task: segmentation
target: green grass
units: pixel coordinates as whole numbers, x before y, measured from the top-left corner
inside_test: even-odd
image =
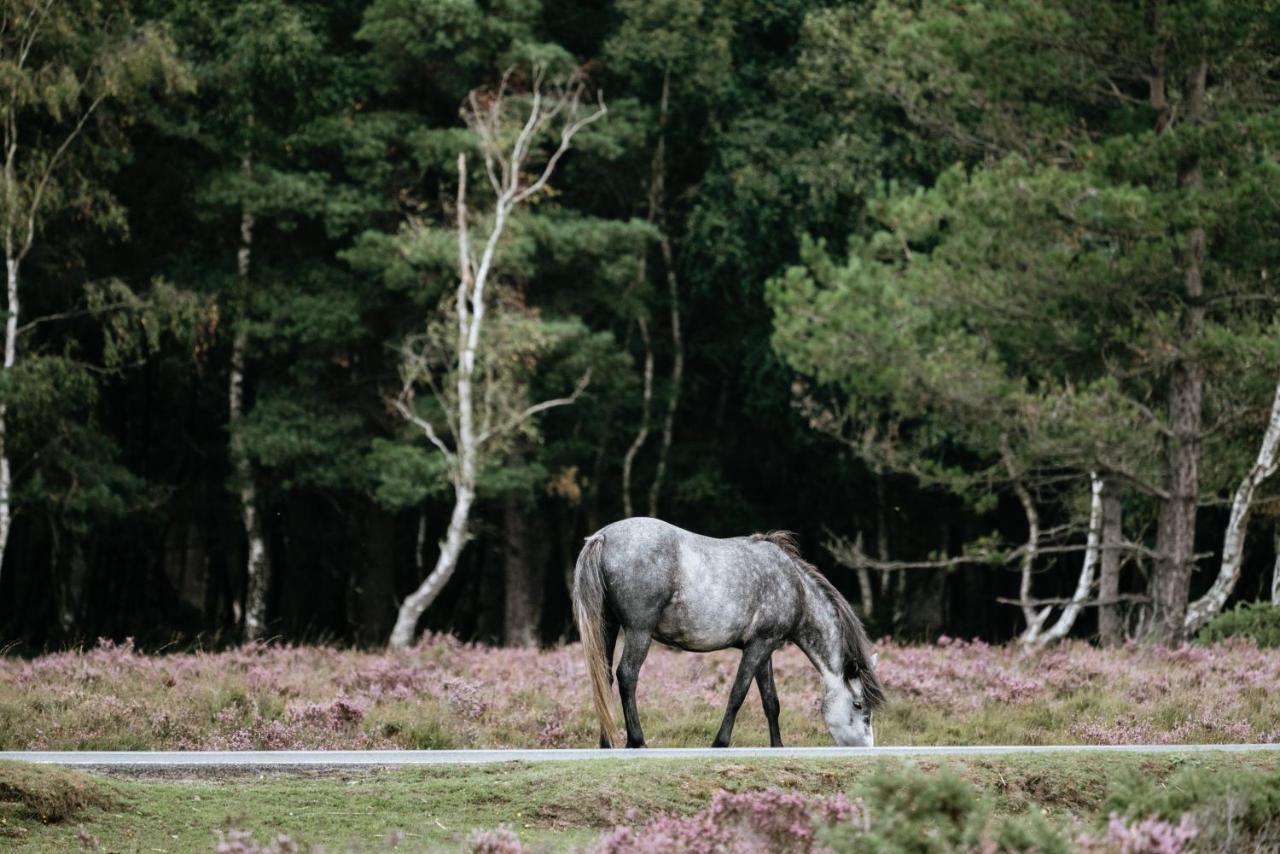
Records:
[[[1116,779],[1142,779],[1157,793],[1171,780],[1199,779],[1206,790],[1213,790],[1211,775],[1231,775],[1246,765],[1271,774],[1280,773],[1280,758],[1272,754],[1078,755],[900,760],[646,760],[634,762],[544,763],[300,773],[187,774],[175,779],[93,775],[52,768],[0,763],[0,848],[18,851],[79,850],[80,826],[107,851],[211,851],[218,829],[245,828],[261,840],[283,831],[306,845],[377,850],[392,832],[403,832],[403,850],[462,849],[471,830],[509,824],[526,844],[545,850],[562,850],[588,842],[618,822],[639,823],[662,812],[691,813],[704,806],[718,788],[736,791],[776,786],[803,793],[858,795],[867,777],[886,766],[911,765],[929,774],[947,769],[974,786],[993,802],[998,815],[1020,815],[1032,808],[1060,827],[1099,827]],[[33,809],[31,803],[62,803],[56,815]]]

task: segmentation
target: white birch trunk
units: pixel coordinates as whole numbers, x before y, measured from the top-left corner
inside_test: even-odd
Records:
[[[440,551],[431,572],[416,590],[406,598],[400,607],[389,643],[392,648],[403,648],[412,645],[416,635],[416,629],[419,618],[438,596],[452,576],[468,537],[467,529],[470,509],[474,501],[474,492],[458,489],[455,494],[455,503],[445,538],[439,545]]]
[[[11,500],[12,484],[11,466],[7,445],[7,404],[0,402],[0,571],[2,571],[12,522],[12,504]],[[7,309],[3,369],[7,378],[16,363],[17,351],[17,333],[20,308],[18,285],[19,260],[11,255],[6,260],[6,279]]]
[[[1027,645],[1035,643],[1051,610],[1048,606],[1037,612],[1031,600],[1034,563],[1038,553],[1039,537],[1039,519],[1032,497],[1021,481],[1015,480],[1013,485],[1016,494],[1023,508],[1028,526],[1028,538],[1022,556],[1020,586],[1019,596],[1026,626],[1019,638],[1020,644]]]
[[[1074,594],[1055,623],[1034,640],[1035,646],[1044,647],[1065,637],[1071,630],[1090,593],[1096,568],[1099,562],[1101,533],[1103,520],[1103,502],[1102,497],[1104,482],[1096,472],[1091,472],[1091,501],[1087,543],[1082,568]]]
[[[1254,463],[1236,489],[1225,535],[1219,573],[1209,591],[1189,606],[1184,621],[1185,634],[1189,636],[1197,631],[1222,609],[1233,590],[1239,577],[1248,525],[1254,497],[1261,484],[1275,472],[1280,460],[1277,455],[1280,444],[1280,384],[1277,384],[1267,428]],[[1275,584],[1273,579],[1273,600],[1275,591]]]
[[[1273,566],[1273,574],[1270,600],[1272,605],[1280,606],[1280,524],[1277,524],[1275,535],[1276,555]]]
[[[416,589],[401,604],[389,642],[392,648],[406,648],[414,642],[419,618],[435,600],[456,570],[460,556],[468,538],[469,513],[475,498],[476,452],[472,383],[484,314],[484,291],[493,252],[504,228],[510,197],[505,193],[499,196],[494,225],[485,249],[479,269],[474,272],[469,246],[466,201],[466,158],[460,153],[457,163],[459,182],[457,212],[460,269],[456,303],[458,319],[458,345],[456,371],[457,413],[456,454],[451,475],[456,498],[445,538],[440,542],[438,556],[432,570]]]
[[[231,461],[238,492],[247,547],[246,564],[247,581],[244,612],[244,635],[247,640],[257,640],[264,636],[267,623],[267,597],[271,579],[271,569],[261,517],[257,505],[257,491],[253,468],[240,433],[244,410],[244,389],[248,343],[247,323],[241,316],[234,336],[231,356],[228,394]],[[254,225],[254,215],[247,208],[241,212],[240,244],[237,254],[237,273],[242,302],[247,301]],[[250,172],[251,163],[247,155],[242,162],[242,171]]]

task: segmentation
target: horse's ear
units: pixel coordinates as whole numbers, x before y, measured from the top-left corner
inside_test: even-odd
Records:
[[[878,652],[872,654],[870,661],[870,665],[872,669],[876,668],[878,661]]]

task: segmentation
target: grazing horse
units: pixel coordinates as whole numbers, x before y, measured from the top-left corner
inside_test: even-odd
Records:
[[[652,640],[688,651],[704,652],[733,647],[743,651],[714,747],[728,747],[736,715],[753,679],[757,680],[774,748],[782,745],[778,721],[779,705],[771,663],[772,652],[788,640],[796,644],[812,662],[823,682],[822,716],[837,745],[873,746],[872,711],[885,702],[869,640],[850,605],[816,568],[801,558],[791,533],[777,532],[725,539],[700,536],[654,518],[634,517],[610,524],[587,539],[575,565],[573,602],[601,728],[600,747],[611,747],[615,727],[609,698],[614,647],[620,631],[624,642],[617,673],[629,748],[646,746],[636,707],[636,681]]]

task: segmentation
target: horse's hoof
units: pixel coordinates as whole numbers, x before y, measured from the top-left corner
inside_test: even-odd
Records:
[[[729,748],[729,742],[717,739],[712,743],[711,748]]]
[[[647,746],[644,741],[634,742],[628,741],[627,748],[632,749],[637,749],[646,748]]]

